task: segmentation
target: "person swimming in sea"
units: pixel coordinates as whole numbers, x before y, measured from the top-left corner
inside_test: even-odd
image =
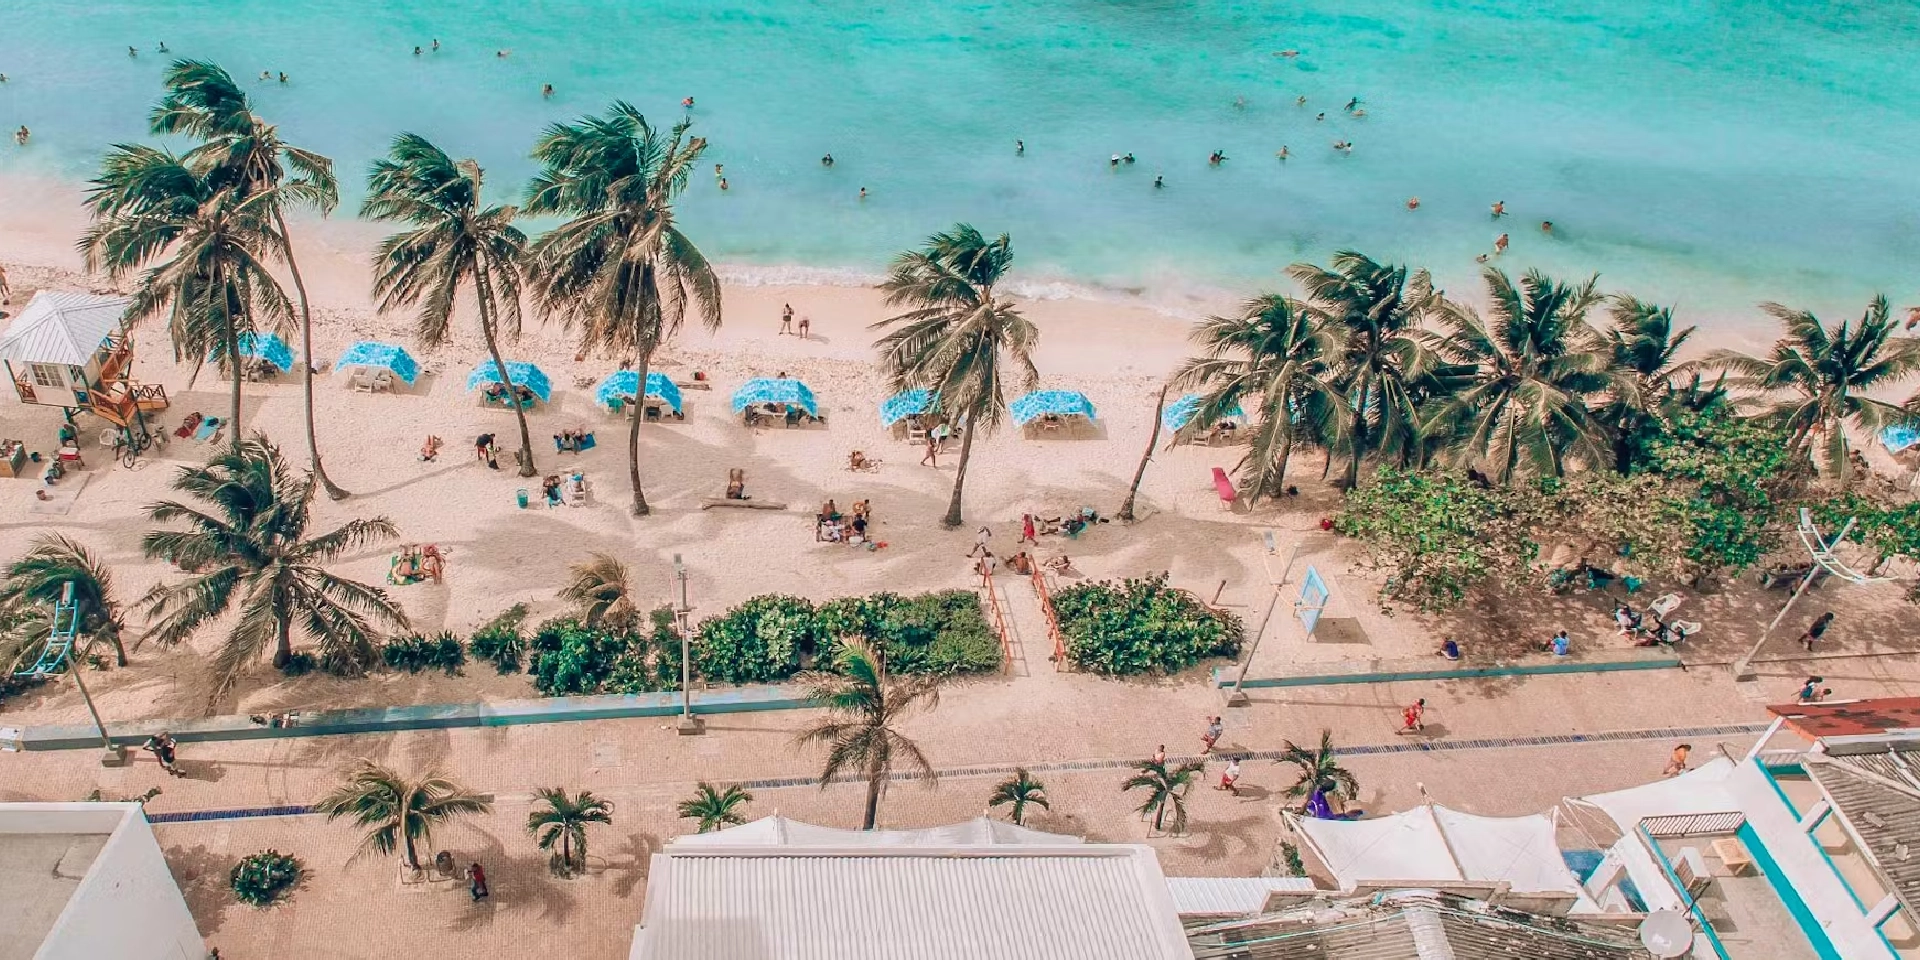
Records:
[[[27,126],[23,125],[14,133],[14,138],[19,145],[26,145],[30,139],[31,135],[30,131]]]
[[[1509,244],[1509,234],[1503,233],[1494,241],[1494,251],[1495,255],[1500,255],[1504,253]]]
[[[1275,154],[1276,158],[1282,161],[1289,159],[1290,153],[1288,146],[1284,145]]]
[[[284,72],[280,72],[278,75],[278,83],[284,85],[289,82],[288,75]]]
[[[1234,97],[1233,107],[1238,110],[1244,110],[1249,103],[1244,95]]]
[[[1486,264],[1490,257],[1485,253],[1478,255],[1474,258],[1476,263]]]
[[[714,175],[718,178],[723,176],[723,164],[717,163],[714,166]]]
[[[1297,58],[1301,52],[1296,49],[1285,49],[1277,52],[1275,55],[1283,58],[1290,59]]]
[[[271,72],[263,69],[259,78],[262,82],[272,80]]]
[[[1350,153],[1352,149],[1352,145],[1350,141],[1344,140],[1338,140],[1333,143],[1333,149],[1345,152]]]
[[[1325,121],[1325,114],[1326,113],[1322,112],[1317,114],[1315,118],[1316,122]]]
[[[1132,165],[1137,161],[1133,154],[1129,152],[1123,158],[1123,162],[1127,165]]]
[[[1406,202],[1406,206],[1409,211],[1415,211],[1419,209],[1422,201],[1416,196],[1409,198]]]
[[[729,190],[729,185],[728,180],[724,177],[720,177],[718,180],[718,186],[720,190],[725,191]]]
[[[1353,113],[1358,106],[1360,101],[1357,95],[1351,98],[1344,108],[1345,112]]]
[[[1307,96],[1301,95],[1296,97],[1296,106],[1305,106],[1307,102]]]
[[[1491,218],[1496,219],[1506,215],[1504,201],[1496,201],[1491,206]]]
[[[1025,148],[1023,139],[1016,139],[1016,155],[1024,155]]]
[[[506,58],[510,56],[511,50],[505,48],[496,50],[496,58]]]
[[[863,186],[859,188],[859,200],[865,200],[868,196],[868,190]]]
[[[1227,158],[1223,151],[1219,150],[1215,150],[1209,157],[1209,161],[1210,165],[1217,166],[1221,164]]]
[[[1110,168],[1117,168],[1121,162],[1121,158],[1119,154],[1113,154],[1110,158]]]
[[[691,110],[695,105],[695,100],[693,96],[688,96],[682,99],[681,105],[684,109]]]
[[[413,55],[417,57],[422,55],[423,51],[420,46],[416,45],[413,49]]]
[[[542,93],[543,98],[551,98],[554,93],[554,86],[550,83],[543,84]]]
[[[164,53],[170,52],[165,42],[162,41],[157,44],[157,52]]]
[[[1551,236],[1553,233],[1553,223],[1550,221],[1542,221],[1540,227],[1543,234]]]
[[[834,158],[830,153],[823,156],[820,161],[823,167],[831,168],[834,164]]]
[[[129,58],[137,58],[138,52],[136,48],[130,45],[127,49]]]
[[[1153,185],[1154,189],[1161,189],[1165,187],[1163,175],[1156,175]],[[1910,320],[1909,327],[1912,327],[1912,322]]]
[[[431,49],[434,51],[438,51],[441,47],[440,41],[436,38],[433,38],[431,44]]]

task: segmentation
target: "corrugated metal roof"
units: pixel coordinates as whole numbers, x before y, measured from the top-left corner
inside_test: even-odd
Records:
[[[813,825],[774,814],[742,825],[703,834],[689,834],[672,840],[672,847],[759,846],[943,846],[1019,844],[1060,845],[1080,844],[1084,841],[1078,837],[1034,830],[984,816],[952,825],[924,829],[856,831]]]
[[[1882,698],[1813,704],[1788,704],[1768,706],[1768,711],[1776,716],[1785,718],[1789,727],[1808,739],[1879,734],[1895,730],[1920,727],[1920,697]]]
[[[0,358],[8,361],[84,365],[94,356],[103,341],[118,328],[130,300],[125,297],[108,297],[79,292],[43,290],[36,294],[0,337]]]
[[[1863,756],[1820,760],[1804,763],[1805,769],[1820,784],[1894,891],[1910,911],[1920,911],[1920,791],[1912,790],[1900,776],[1905,758]]]
[[[1200,960],[1404,960],[1432,956],[1449,956],[1456,960],[1650,960],[1634,930],[1529,914],[1460,898],[1427,894],[1400,894],[1380,903],[1360,899],[1327,907],[1292,910],[1248,923],[1209,925],[1192,932],[1193,955]]]
[[[1141,845],[1064,846],[773,848],[735,847],[673,848],[652,858],[644,918],[631,955],[636,960],[1188,960],[1191,956],[1152,848]]]
[[[1270,894],[1276,892],[1312,894],[1316,889],[1312,880],[1305,877],[1168,877],[1167,882],[1177,912],[1183,917],[1206,916],[1248,916],[1264,911]]]

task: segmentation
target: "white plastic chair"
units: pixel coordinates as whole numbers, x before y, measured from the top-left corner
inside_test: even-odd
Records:
[[[1682,603],[1682,596],[1670,593],[1655,599],[1649,606],[1649,611],[1657,615],[1663,620]]]

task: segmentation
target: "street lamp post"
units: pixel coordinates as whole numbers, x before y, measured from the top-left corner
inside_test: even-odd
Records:
[[[673,555],[675,575],[679,581],[680,597],[676,612],[681,642],[682,664],[681,679],[682,711],[677,728],[679,735],[696,735],[704,733],[704,721],[692,713],[691,706],[690,626],[689,617],[691,609],[688,600],[688,572],[680,554]]]

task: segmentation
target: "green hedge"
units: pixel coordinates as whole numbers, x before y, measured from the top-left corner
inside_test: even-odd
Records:
[[[928,673],[946,675],[997,670],[1002,664],[1002,648],[983,612],[979,595],[970,590],[955,590],[905,597],[890,593],[832,600],[818,608],[817,621],[822,632],[832,640],[822,662],[833,662],[836,658],[839,638],[860,637],[881,650],[889,670],[901,673]]]
[[[694,634],[691,653],[695,670],[707,680],[728,683],[763,683],[784,680],[800,670],[819,649],[823,634],[813,606],[803,598],[780,595],[768,595],[751,598],[723,615],[702,621]]]
[[[1053,594],[1053,603],[1068,655],[1078,667],[1102,674],[1125,675],[1156,671],[1177,672],[1211,657],[1228,657],[1238,654],[1245,631],[1235,615],[1208,607],[1188,592],[1168,587],[1164,575],[1148,578],[1075,584]]]
[[[238,900],[256,907],[270,906],[287,898],[298,885],[303,874],[303,866],[297,858],[270,849],[241,859],[230,871],[230,887]]]

